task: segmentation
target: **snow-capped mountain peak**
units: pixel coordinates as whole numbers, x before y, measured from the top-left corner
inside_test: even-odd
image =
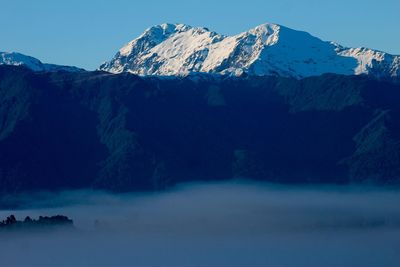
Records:
[[[221,41],[225,36],[220,35],[205,28],[197,27],[193,27],[183,24],[162,24],[147,29],[144,33],[121,48],[115,57],[115,61],[104,63],[100,68],[114,73],[129,72],[145,75],[160,74],[175,75],[177,71],[182,74],[186,74],[190,72],[196,72],[200,71],[199,66],[196,61],[200,58],[203,58],[206,53],[205,51],[210,44]],[[159,61],[163,61],[162,67],[159,63]],[[136,70],[130,66],[137,66]]]
[[[181,24],[171,24],[165,23],[160,25],[159,25],[146,29],[144,33],[137,38],[133,40],[126,45],[120,49],[119,53],[123,56],[130,55],[128,54],[132,53],[134,48],[141,48],[142,50],[139,49],[134,52],[139,52],[153,47],[166,40],[170,36],[175,33],[182,31],[185,31],[189,28],[185,25]],[[145,44],[144,47],[140,45]]]
[[[279,33],[281,29],[281,26],[276,24],[272,24],[266,23],[249,30],[249,31],[242,34],[250,34],[260,38],[260,42],[261,41],[267,45],[272,45],[272,44],[277,42],[279,37]]]
[[[326,73],[334,73],[348,75],[356,75],[365,74],[377,77],[395,77],[400,76],[400,57],[367,48],[347,48],[335,43],[323,41],[306,32],[294,30],[277,24],[266,23],[234,36],[226,36],[211,31],[206,28],[194,27],[182,24],[162,24],[147,29],[144,33],[121,48],[112,60],[101,65],[100,69],[114,73],[127,72],[142,75],[185,75],[193,73],[239,74],[245,72],[251,75],[275,75],[299,78],[320,75]]]
[[[0,65],[4,65],[23,66],[28,68],[34,71],[47,71],[52,72],[56,71],[79,72],[84,70],[76,67],[42,63],[41,61],[33,57],[18,53],[14,52],[0,52]]]

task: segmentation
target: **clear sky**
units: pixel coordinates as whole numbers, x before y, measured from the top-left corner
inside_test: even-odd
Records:
[[[346,46],[364,46],[400,55],[400,0],[333,0],[329,1],[317,0],[242,0],[238,1],[214,0],[196,0],[192,1],[172,0],[139,0],[135,1],[119,0],[0,0],[0,51],[16,51],[36,57],[44,62],[77,66],[89,69],[95,69],[104,61],[109,59],[126,43],[138,36],[148,27],[165,22],[188,24],[194,26],[203,26],[223,34],[236,34],[266,22],[271,22],[306,31],[325,40],[335,41]]]

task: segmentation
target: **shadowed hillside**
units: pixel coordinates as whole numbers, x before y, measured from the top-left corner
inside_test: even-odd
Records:
[[[159,190],[178,182],[198,180],[221,180],[237,177],[284,183],[349,183],[353,182],[398,183],[400,175],[400,107],[400,86],[394,83],[372,80],[366,77],[327,75],[299,80],[275,77],[227,77],[202,75],[183,78],[143,78],[129,74],[112,75],[104,72],[56,73],[35,73],[21,67],[0,66],[0,192],[86,188],[90,187],[116,191]]]

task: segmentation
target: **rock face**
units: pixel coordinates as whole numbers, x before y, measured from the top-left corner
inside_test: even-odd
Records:
[[[395,56],[375,50],[366,48],[346,48],[336,43],[323,41],[305,32],[295,30],[276,24],[264,24],[248,31],[234,36],[225,36],[211,31],[206,28],[193,27],[182,24],[162,24],[148,29],[140,36],[121,48],[114,58],[100,66],[101,70],[114,73],[129,72],[140,75],[183,76],[199,72],[208,73],[240,75],[244,73],[261,76],[266,75],[300,78],[314,76],[329,73],[348,75],[368,75],[378,78],[391,78],[400,76],[400,56]]]
[[[237,177],[284,183],[398,183],[400,175],[400,84],[379,81],[362,76],[325,75],[303,79],[285,78],[273,76],[224,77],[214,76],[191,76],[180,78],[141,77],[125,73],[116,75],[103,72],[88,72],[70,73],[66,72],[46,73],[33,72],[21,67],[0,66],[0,191],[9,193],[33,190],[96,188],[119,191],[140,190],[158,190],[179,182],[205,180],[222,180]]]
[[[0,65],[23,66],[35,71],[44,72],[54,72],[58,71],[75,72],[85,71],[80,68],[69,66],[64,66],[52,64],[46,64],[35,58],[18,53],[12,52],[0,52]]]

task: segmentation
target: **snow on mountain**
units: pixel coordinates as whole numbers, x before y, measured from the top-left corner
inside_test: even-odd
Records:
[[[119,51],[112,60],[101,65],[99,69],[114,73],[129,72],[140,75],[186,75],[192,73],[207,73],[239,75],[244,72],[253,75],[275,75],[299,78],[320,75],[324,73],[332,73],[348,75],[354,75],[366,74],[380,78],[400,76],[400,56],[395,56],[382,52],[365,48],[346,48],[332,42],[323,41],[305,32],[295,30],[276,24],[264,24],[248,31],[234,36],[225,36],[211,31],[206,28],[194,27],[182,24],[162,24],[148,29],[139,37],[130,42]]]
[[[65,66],[50,64],[46,64],[35,58],[29,56],[14,52],[0,52],[0,65],[5,65],[24,66],[34,71],[48,71],[52,72],[55,71],[59,71],[76,72],[83,71],[85,70],[75,67],[69,66]]]

